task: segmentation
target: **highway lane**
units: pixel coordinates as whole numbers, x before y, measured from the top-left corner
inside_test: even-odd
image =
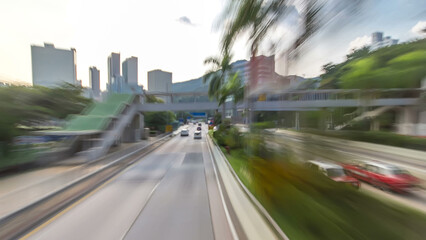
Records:
[[[207,126],[203,126],[203,139],[199,140],[192,139],[195,126],[191,125],[189,137],[175,137],[111,180],[84,198],[60,213],[47,222],[24,237],[31,239],[190,239],[231,239],[231,232],[220,197],[217,193],[217,185],[213,180],[212,175],[211,160],[205,152],[208,151],[205,140]]]
[[[104,158],[97,161],[89,162],[82,164],[77,164],[76,161],[81,162],[82,158],[76,157],[65,159],[62,161],[37,168],[14,174],[7,175],[0,178],[0,218],[4,217],[17,211],[63,188],[72,182],[105,166],[115,159],[113,154],[120,154],[121,151],[131,151],[138,147],[142,147],[147,145],[154,140],[144,140],[137,143],[127,143],[115,148],[116,152],[108,155]]]
[[[426,191],[424,188],[426,185],[426,178],[425,169],[417,163],[411,165],[409,159],[404,159],[404,161],[398,163],[396,158],[390,153],[387,154],[377,151],[360,150],[353,146],[342,146],[342,144],[334,144],[328,141],[312,141],[312,139],[307,141],[303,138],[281,132],[268,137],[268,141],[270,141],[271,146],[275,144],[275,148],[278,146],[286,146],[298,156],[300,157],[300,160],[310,160],[314,159],[319,160],[341,162],[348,162],[364,160],[369,160],[385,162],[397,165],[408,170],[414,175],[423,180],[422,189],[414,189],[410,192],[401,194],[392,192],[386,192],[378,189],[364,182],[361,185],[361,191],[371,194],[382,199],[390,200],[416,209],[423,212],[426,212]]]

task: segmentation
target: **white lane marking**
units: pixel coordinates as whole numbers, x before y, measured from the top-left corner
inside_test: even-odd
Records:
[[[223,192],[219,181],[217,172],[212,153],[212,150],[209,143],[207,143],[209,151],[210,158],[212,162],[213,168],[215,175],[216,180],[220,194],[221,200],[224,207],[226,217],[228,222],[230,226],[230,228],[233,238],[234,239],[238,240],[239,239],[235,229],[235,227],[230,216],[228,209],[228,207],[225,201],[223,196]],[[206,140],[209,141],[209,139]]]
[[[136,222],[139,218],[141,214],[149,202],[154,193],[159,185],[162,183],[170,169],[176,167],[176,165],[181,165],[184,159],[185,154],[179,161],[173,163],[173,161],[172,159],[168,165],[167,169],[161,179],[158,181],[149,194],[144,203],[138,214],[136,216],[132,223],[128,229],[123,235],[120,239],[122,240],[126,237],[129,232],[133,227]]]

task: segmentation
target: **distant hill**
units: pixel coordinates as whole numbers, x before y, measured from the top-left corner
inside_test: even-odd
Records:
[[[201,77],[197,79],[194,79],[182,82],[174,83],[172,85],[172,91],[175,92],[207,92],[208,90],[208,84],[203,84],[203,77]]]

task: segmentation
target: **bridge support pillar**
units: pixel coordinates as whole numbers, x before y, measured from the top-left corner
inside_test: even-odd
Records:
[[[426,136],[426,109],[425,111],[421,111],[419,114],[417,128],[417,135],[420,136]]]
[[[370,131],[379,131],[380,129],[380,120],[378,118],[374,118],[371,120],[370,127]]]
[[[140,140],[144,126],[143,117],[143,115],[139,113],[137,113],[133,118],[132,122],[125,128],[122,138],[124,142],[136,142]]]
[[[296,130],[300,130],[300,125],[299,112],[295,112],[295,128]]]
[[[409,135],[418,136],[425,135],[424,129],[426,124],[426,114],[423,110],[423,112],[419,112],[415,107],[404,107],[399,111],[397,119],[398,123],[397,124],[397,133],[405,135]]]

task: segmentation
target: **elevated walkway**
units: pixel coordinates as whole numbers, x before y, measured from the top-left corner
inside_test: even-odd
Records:
[[[373,110],[365,112],[341,125],[335,127],[335,130],[340,130],[350,125],[363,120],[366,119],[370,119],[375,118],[379,116],[387,111],[392,109],[396,107],[394,106],[382,106],[384,107],[379,107]]]
[[[76,153],[76,156],[91,160],[101,157],[107,153],[111,146],[119,144],[122,141],[123,135],[133,135],[133,137],[124,136],[128,142],[133,142],[128,139],[138,140],[140,137],[141,129],[143,129],[143,122],[141,122],[137,109],[141,99],[138,95],[124,94],[110,94],[105,102],[94,103],[83,111],[81,114],[68,116],[66,125],[60,130],[41,132],[45,135],[52,135],[69,136],[69,141],[64,144],[73,149],[71,154]],[[57,156],[59,158],[69,157],[69,151],[67,155]]]

